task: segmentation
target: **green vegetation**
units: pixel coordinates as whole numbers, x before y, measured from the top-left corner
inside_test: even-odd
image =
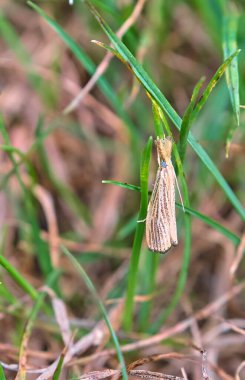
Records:
[[[187,363],[194,346],[204,359],[203,349],[214,351],[217,362],[203,364],[212,379],[223,373],[223,378],[238,376],[243,352],[241,342],[242,317],[238,311],[244,308],[244,300],[240,294],[244,288],[244,185],[244,111],[239,106],[245,104],[245,76],[243,68],[245,40],[244,20],[245,10],[242,1],[163,1],[103,1],[45,2],[16,2],[12,0],[3,4],[0,15],[3,81],[1,92],[0,132],[1,136],[0,221],[0,308],[1,316],[0,379],[11,378],[27,379],[35,365],[37,379],[79,378],[85,372],[92,372],[86,378],[99,379],[115,375],[127,379],[128,375],[156,378],[157,365],[152,373],[146,369],[133,373],[136,366],[164,359],[170,361],[161,378],[183,379],[180,368],[185,368],[189,379],[195,376],[196,366],[201,370],[200,359],[191,368]],[[157,166],[154,139],[170,135],[174,141],[172,158],[184,205],[176,200],[179,245],[164,256],[150,252],[145,245],[145,220]],[[224,324],[233,336],[235,349],[229,352],[229,360],[222,341],[225,329],[218,324]],[[98,77],[88,94],[81,98],[81,91],[94,75]],[[205,323],[199,325],[189,318],[194,314]],[[232,298],[233,306],[218,310]],[[216,326],[215,346],[211,326]],[[173,360],[182,357],[183,365]],[[31,354],[32,338],[36,348]]]

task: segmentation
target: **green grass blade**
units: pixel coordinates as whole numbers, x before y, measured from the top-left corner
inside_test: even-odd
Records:
[[[152,99],[151,98],[152,102],[152,108],[154,123],[155,132],[156,136],[160,138],[164,138],[164,133],[163,126],[159,113],[159,108],[156,102]]]
[[[226,237],[237,246],[240,242],[240,239],[236,234],[229,230],[213,219],[193,209],[186,206],[185,207],[185,212],[188,213],[198,219],[199,219],[211,227],[219,232]],[[117,181],[109,180],[107,181],[103,181],[103,183],[111,184],[125,188],[129,190],[139,191],[140,192],[141,190],[139,186],[136,186]],[[176,201],[176,205],[179,209],[183,210],[183,209],[182,205],[177,202]]]
[[[225,59],[237,50],[237,36],[238,18],[238,14],[232,11],[226,12],[223,17],[223,50]],[[236,56],[229,66],[226,71],[226,80],[232,105],[236,120],[236,125],[239,126],[240,120],[240,107],[239,84],[238,61]],[[228,157],[230,145],[235,129],[233,125],[229,130],[227,141],[226,154]]]
[[[26,279],[22,276],[20,274],[8,261],[4,256],[0,254],[0,264],[8,273],[15,282],[23,289],[25,293],[29,294],[32,299],[36,300],[38,296],[38,293]]]
[[[94,286],[92,282],[83,268],[65,246],[61,245],[61,248],[63,252],[71,262],[78,272],[83,279],[88,289],[91,293],[97,305],[100,310],[103,317],[110,333],[114,344],[121,367],[122,375],[124,379],[124,380],[128,380],[127,372],[124,360],[120,346],[119,342],[108,317],[106,310]]]
[[[67,345],[62,352],[59,359],[57,366],[53,375],[52,380],[59,380],[62,372],[65,356],[65,355],[67,351]]]
[[[236,196],[235,194],[222,175],[216,166],[206,152],[201,146],[201,145],[197,143],[191,132],[189,134],[188,141],[202,161],[208,168],[219,184],[221,188],[225,193],[233,206],[242,219],[243,220],[245,221],[245,210],[243,206]]]
[[[211,227],[215,230],[219,232],[224,236],[228,238],[236,247],[240,244],[240,239],[236,234],[229,230],[213,219],[197,211],[192,209],[185,206],[185,212],[191,215],[200,220]],[[180,209],[182,209],[182,205],[176,202],[176,206]]]
[[[170,118],[177,128],[180,130],[182,121],[177,113],[170,104],[162,93],[142,67],[124,44],[109,27],[89,1],[86,1],[90,9],[111,41],[118,52],[119,53],[153,99],[159,106]],[[194,138],[190,132],[188,137],[188,141],[195,152],[214,177],[240,216],[245,222],[245,211],[242,205],[211,159],[206,152]],[[206,100],[212,89],[216,84],[226,68],[240,51],[237,51],[223,63],[218,71],[216,76],[205,93],[205,98],[201,100],[197,111],[199,111]]]
[[[194,89],[192,95],[191,100],[185,112],[182,120],[180,132],[179,149],[179,153],[181,161],[182,162],[184,161],[187,144],[188,135],[193,121],[193,111],[200,91],[205,79],[206,78],[202,77],[197,84]]]
[[[140,186],[137,186],[130,184],[118,181],[112,180],[102,180],[102,183],[105,184],[111,184],[119,186],[123,188],[125,188],[129,190],[141,191],[141,190]]]
[[[128,279],[124,312],[123,320],[125,329],[130,330],[132,329],[133,309],[134,298],[137,279],[137,275],[138,269],[139,259],[145,228],[145,222],[138,222],[136,228],[132,251],[132,255],[130,261]],[[140,178],[141,186],[141,195],[140,208],[138,220],[142,221],[146,218],[148,203],[148,186],[149,168],[151,156],[152,144],[152,138],[150,137],[143,152],[141,166]]]
[[[65,356],[61,355],[57,365],[56,369],[52,378],[52,380],[59,380],[59,379],[61,375],[64,359],[64,357]]]
[[[237,13],[231,11],[231,12],[225,14],[223,20],[223,45],[224,59],[226,59],[234,53],[237,49],[237,37],[238,17]],[[234,113],[235,113],[237,125],[239,126],[240,118],[240,108],[239,85],[238,60],[236,56],[229,66],[226,71],[226,80],[230,95],[230,97]]]
[[[206,87],[201,97],[194,110],[193,115],[193,120],[204,106],[212,91],[224,73],[229,67],[240,52],[242,50],[236,50],[233,54],[228,57],[220,66],[215,73]]]
[[[139,80],[155,101],[160,105],[159,102],[160,102],[166,112],[174,123],[179,124],[180,127],[181,120],[179,116],[161,92],[142,67],[137,61],[133,55],[120,39],[116,35],[110,28],[97,11],[91,4],[89,1],[86,1],[91,11],[114,46],[117,51],[121,56],[128,66]]]
[[[6,379],[3,368],[0,362],[0,380],[6,380]]]

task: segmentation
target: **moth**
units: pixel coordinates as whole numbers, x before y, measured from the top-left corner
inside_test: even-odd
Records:
[[[172,246],[176,246],[178,244],[176,220],[175,207],[175,183],[176,177],[173,166],[171,161],[171,157],[173,142],[169,136],[163,139],[158,138],[155,142],[157,148],[158,168],[152,194],[150,200],[148,207],[146,221],[146,239],[149,249],[161,253],[166,253]]]

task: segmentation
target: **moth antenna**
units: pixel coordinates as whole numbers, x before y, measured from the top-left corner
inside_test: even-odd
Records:
[[[174,170],[174,173],[176,184],[180,199],[183,211],[185,214],[185,209],[182,197],[179,186],[178,181]]]

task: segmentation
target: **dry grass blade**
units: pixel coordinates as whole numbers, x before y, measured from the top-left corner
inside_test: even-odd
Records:
[[[235,380],[241,380],[241,379],[240,375],[241,371],[245,369],[245,361],[243,361],[239,366],[236,371],[235,378]]]
[[[67,345],[70,343],[72,335],[66,307],[64,303],[61,299],[56,297],[55,293],[50,289],[48,289],[48,293],[51,299],[52,305],[57,323],[59,325],[60,331],[64,344]]]
[[[185,380],[183,379],[185,378],[172,375],[156,372],[144,370],[131,370],[133,371],[129,371],[129,375],[134,376],[141,378],[149,379],[156,380],[154,379],[171,380]]]
[[[245,289],[245,282],[241,283],[241,284],[234,286],[231,290],[227,292],[221,297],[206,306],[197,312],[192,316],[178,323],[172,327],[163,329],[163,331],[149,338],[143,339],[139,341],[127,344],[121,347],[122,352],[128,352],[137,350],[152,346],[158,343],[175,335],[183,332],[191,326],[194,320],[202,320],[211,316],[230,300],[232,299]],[[110,356],[115,354],[115,349],[108,349],[103,351],[102,351],[80,359],[76,360],[76,363],[84,364],[101,356]],[[182,354],[176,354],[180,358]]]
[[[157,334],[152,337],[146,339],[142,339],[140,342],[132,343],[125,345],[122,349],[124,352],[142,348],[158,343],[165,339],[178,333],[182,332],[191,326],[193,319],[201,320],[207,318],[218,310],[226,303],[231,299],[241,292],[245,288],[245,284],[244,282],[234,287],[229,291],[219,298],[213,302],[209,304],[189,318],[177,324],[173,327],[168,329],[164,329],[161,333]]]
[[[107,52],[104,58],[98,66],[94,74],[93,75],[84,87],[79,93],[70,103],[63,112],[67,114],[71,112],[78,107],[79,104],[82,100],[92,89],[98,80],[103,74],[106,70],[110,62],[113,57],[113,53]],[[132,13],[129,17],[120,28],[116,34],[121,39],[127,31],[135,22],[141,13],[144,6],[146,0],[138,0],[138,1],[134,8]]]
[[[230,269],[230,273],[233,278],[235,273],[236,272],[242,259],[244,255],[245,249],[245,233],[244,233],[241,239],[241,241],[238,247],[236,256],[235,257]]]
[[[107,370],[99,371],[92,371],[86,374],[83,375],[78,379],[83,380],[93,380],[97,379],[98,380],[106,378],[112,376],[120,374],[120,372],[119,370],[105,369]]]
[[[186,372],[184,368],[181,368],[181,370],[184,380],[188,380],[188,378]]]
[[[80,355],[84,352],[88,350],[89,348],[94,347],[100,345],[103,340],[108,336],[108,331],[106,327],[104,322],[100,321],[94,328],[90,333],[84,336],[75,343],[74,344],[70,344],[68,349],[64,357],[63,362],[63,366],[71,364],[71,359],[75,356],[79,354]],[[58,365],[60,358],[57,358],[50,366],[43,370],[41,375],[36,380],[46,380],[50,378],[54,373]],[[114,318],[114,314],[118,315],[118,308],[122,308],[122,304],[112,309],[109,315],[112,322]]]
[[[129,364],[127,367],[128,370],[132,370],[137,367],[148,363],[155,362],[166,359],[183,359],[187,357],[187,355],[176,353],[178,352],[169,352],[171,353],[158,354],[142,358],[135,361]]]
[[[146,370],[128,370],[128,375],[145,379],[150,379],[154,380],[158,379],[167,380],[185,380],[185,378],[172,375],[164,374],[159,372],[155,372]],[[100,371],[93,371],[89,373],[85,374],[78,379],[82,380],[99,380],[116,375],[117,376],[121,375],[121,371],[117,370],[116,370],[106,369],[108,370]]]
[[[238,326],[233,322],[229,320],[225,320],[225,319],[218,316],[215,318],[223,322],[224,324],[224,325],[228,326],[230,330],[232,330],[237,333],[245,336],[245,330],[242,328]],[[245,325],[245,320],[244,322],[244,327]]]

